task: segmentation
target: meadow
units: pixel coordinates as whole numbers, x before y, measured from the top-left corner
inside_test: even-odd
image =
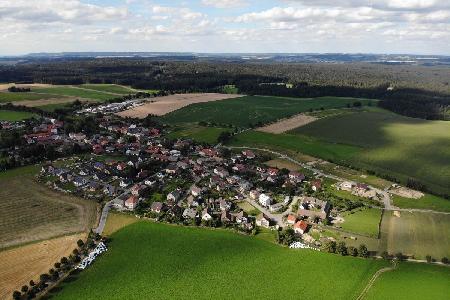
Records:
[[[417,258],[424,259],[427,254],[440,261],[442,257],[450,257],[450,215],[436,213],[412,212],[400,211],[400,217],[395,216],[392,211],[384,211],[380,229],[380,251],[387,250],[391,255],[400,252],[406,255],[413,255]]]
[[[450,200],[449,200],[429,194],[425,194],[424,196],[418,199],[412,199],[394,195],[391,196],[392,202],[394,206],[401,208],[424,209],[429,209],[437,211],[450,212]]]
[[[113,98],[119,97],[121,95],[112,95],[112,94],[99,91],[91,90],[80,88],[69,86],[56,86],[52,87],[38,88],[33,88],[32,91],[36,93],[51,94],[55,97],[62,96],[68,96],[94,100],[103,101]]]
[[[342,215],[345,221],[340,225],[344,230],[357,233],[368,236],[377,238],[379,231],[379,223],[380,225],[382,211],[380,209],[372,208],[363,208],[352,211],[346,213]]]
[[[61,194],[51,190],[44,185],[36,182],[33,177],[38,170],[36,166],[29,166],[0,173],[0,203],[2,207],[0,211],[0,249],[33,241],[46,239],[60,235],[81,232],[89,230],[96,220],[96,205],[93,201],[89,201],[66,195]]]
[[[115,94],[120,95],[124,95],[133,94],[139,91],[127,87],[113,84],[84,84],[79,86],[80,87],[86,89]]]
[[[143,221],[139,221],[112,234],[109,250],[90,267],[81,273],[70,278],[58,288],[59,292],[52,295],[54,299],[224,299],[238,298],[243,299],[290,299],[299,297],[305,299],[351,299],[356,297],[376,271],[389,263],[381,261],[339,256],[308,250],[294,250],[282,247],[257,238],[240,235],[229,231],[173,226]]]
[[[168,137],[174,139],[181,138],[188,139],[192,139],[198,142],[204,143],[217,144],[219,135],[223,132],[230,131],[230,129],[224,128],[213,127],[191,126],[184,126],[175,129],[167,135]]]
[[[393,299],[400,300],[423,299],[435,299],[433,300],[447,299],[450,294],[450,286],[449,282],[450,274],[450,267],[436,266],[423,264],[411,263],[400,263],[396,270],[384,273],[376,280],[374,284],[368,292],[365,299],[370,300],[378,300]]]
[[[16,111],[4,110],[0,110],[0,120],[3,121],[19,121],[31,118],[37,115],[27,112]]]
[[[42,93],[22,92],[11,93],[9,92],[0,92],[0,103],[14,102],[21,101],[31,101],[35,100],[48,99],[55,98],[55,95]]]
[[[165,115],[162,120],[168,123],[174,124],[181,123],[196,123],[200,121],[215,123],[220,125],[223,124],[244,128],[252,127],[259,124],[265,124],[303,112],[307,112],[311,110],[315,110],[337,108],[343,108],[353,104],[356,100],[366,104],[376,102],[376,100],[358,99],[352,98],[324,97],[311,99],[261,96],[246,96],[238,98],[212,102],[193,104]]]

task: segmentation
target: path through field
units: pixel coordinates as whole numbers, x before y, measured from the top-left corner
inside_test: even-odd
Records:
[[[386,267],[379,270],[375,273],[366,286],[358,297],[357,300],[362,300],[373,285],[379,276],[384,273],[387,272],[395,270],[397,267],[397,262],[393,260],[392,265],[393,263],[392,267]]]

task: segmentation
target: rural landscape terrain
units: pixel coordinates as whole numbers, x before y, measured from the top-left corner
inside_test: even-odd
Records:
[[[425,0],[322,0],[318,1],[196,0],[69,0],[22,1],[2,0],[0,4],[0,261],[0,300],[59,299],[87,300],[112,299],[177,299],[450,300],[450,6],[447,1]]]

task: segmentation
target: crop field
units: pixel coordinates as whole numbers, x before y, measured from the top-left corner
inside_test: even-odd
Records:
[[[190,126],[186,127],[182,127],[176,129],[168,135],[170,139],[171,138],[175,139],[177,138],[192,139],[198,142],[202,142],[212,144],[217,144],[219,135],[223,132],[229,131],[231,129],[223,128],[212,127]]]
[[[102,101],[118,97],[117,95],[111,95],[110,93],[106,93],[98,91],[80,88],[69,86],[53,86],[55,87],[42,88],[38,88],[32,89],[33,92],[40,93],[50,94],[55,95],[52,97],[59,96],[66,96],[77,97],[86,99],[90,99]]]
[[[426,209],[429,209],[437,211],[450,212],[450,200],[449,200],[429,194],[425,194],[425,195],[418,199],[413,199],[402,197],[396,195],[390,196],[393,201],[393,205],[400,208]]]
[[[96,220],[96,205],[93,201],[89,201],[58,193],[51,190],[42,184],[35,182],[33,176],[37,170],[33,165],[32,167],[26,167],[0,173],[0,201],[2,208],[0,211],[0,248],[3,248],[38,240],[42,240],[61,235],[80,232],[89,230]]]
[[[283,119],[274,123],[258,128],[256,129],[259,131],[278,134],[286,132],[299,127],[304,126],[308,124],[317,120],[317,118],[315,117],[304,114],[299,114],[289,118]]]
[[[410,118],[384,111],[382,112],[367,112],[348,114],[322,119],[295,130],[301,140],[305,136],[313,137],[332,144],[339,145],[343,144],[362,148],[351,159],[345,158],[348,162],[396,177],[405,181],[409,177],[415,178],[431,189],[440,193],[450,193],[450,163],[450,123],[443,121],[429,121]]]
[[[33,117],[37,115],[28,112],[16,111],[4,110],[0,110],[0,120],[5,121],[18,121],[28,119]]]
[[[344,230],[374,237],[378,237],[379,227],[381,216],[382,211],[380,209],[370,208],[363,209],[359,209],[355,211],[352,211],[342,216],[346,220],[340,225]]]
[[[211,122],[211,123],[231,125],[244,128],[251,127],[255,125],[261,125],[272,122],[304,112],[321,109],[340,108],[350,105],[356,101],[366,104],[370,101],[374,102],[375,100],[356,99],[352,98],[324,97],[312,99],[277,97],[255,96],[246,96],[243,97],[221,101],[197,104],[193,104],[173,112],[163,117],[163,120],[169,123],[195,123],[200,121]]]
[[[65,256],[69,256],[77,246],[77,240],[86,238],[86,234],[82,233],[81,234],[69,235],[34,243],[2,251],[0,251],[0,299],[10,299],[14,290],[18,290],[24,285],[28,285],[30,280],[38,282],[40,274],[47,273],[49,269],[53,267],[54,263],[58,261]]]
[[[442,300],[447,299],[450,294],[450,286],[449,282],[450,274],[450,268],[448,267],[411,263],[401,263],[396,270],[384,273],[377,279],[366,295],[365,299],[370,300],[383,300],[387,299],[406,300],[425,299]]]
[[[30,101],[48,99],[55,98],[55,95],[42,93],[24,92],[17,92],[13,93],[9,92],[0,92],[0,103],[14,102],[23,101]],[[18,103],[21,104],[23,103]]]
[[[247,299],[251,298],[268,299],[291,299],[293,295],[300,295],[304,299],[351,299],[356,297],[376,271],[387,264],[387,262],[332,255],[309,250],[292,250],[256,238],[236,234],[230,231],[183,227],[152,223],[147,221],[139,221],[120,230],[113,234],[108,252],[102,256],[89,268],[60,286],[60,292],[54,295],[53,299],[182,299],[190,298],[201,299]],[[262,279],[263,273],[270,277],[270,284]]]
[[[383,215],[380,231],[381,231],[380,251],[385,250],[392,254],[400,252],[407,255],[413,255],[417,258],[423,259],[426,255],[430,255],[434,258],[439,260],[443,257],[450,257],[450,215],[434,213],[412,212],[400,211],[400,217],[394,216],[392,211],[385,211]]]

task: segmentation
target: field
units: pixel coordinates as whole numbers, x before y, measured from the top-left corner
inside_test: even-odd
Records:
[[[341,225],[342,229],[346,230],[346,231],[358,233],[363,235],[367,235],[373,237],[378,237],[379,227],[381,216],[382,211],[380,209],[370,208],[360,209],[348,213],[342,216],[345,221]]]
[[[401,300],[424,299],[447,299],[450,294],[450,286],[449,282],[450,274],[450,267],[433,266],[423,264],[407,263],[401,263],[395,271],[383,273],[375,282],[364,299],[371,300],[377,300],[392,299]]]
[[[276,122],[256,129],[256,130],[264,132],[273,133],[278,134],[286,132],[299,127],[304,126],[308,124],[317,120],[317,118],[303,114],[300,114],[286,119],[284,119]]]
[[[182,299],[190,298],[201,299],[250,299],[290,299],[295,295],[300,295],[304,299],[350,299],[356,297],[376,270],[387,264],[387,262],[332,255],[308,250],[292,250],[255,238],[236,234],[229,231],[173,226],[153,223],[146,221],[140,221],[118,231],[111,236],[112,241],[108,252],[98,259],[94,265],[62,285],[60,292],[52,298],[57,299]],[[262,280],[266,275],[268,280]]]
[[[111,212],[108,215],[107,224],[106,222],[104,230],[102,235],[109,236],[125,226],[132,224],[138,221],[139,219],[132,215],[123,214],[119,213]]]
[[[408,212],[402,211],[399,217],[394,216],[392,211],[384,212],[380,230],[381,232],[380,251],[385,250],[392,254],[399,252],[409,255],[413,255],[417,258],[423,259],[427,254],[439,260],[445,256],[450,258],[450,215],[439,214],[435,213]]]
[[[96,205],[94,202],[54,192],[43,185],[34,181],[33,175],[37,170],[36,166],[22,168],[0,173],[0,200],[2,208],[0,211],[0,248],[3,248],[38,240],[42,240],[61,235],[80,232],[89,230],[96,220]]]
[[[304,112],[321,109],[340,108],[350,105],[356,101],[360,101],[365,104],[372,100],[368,100],[349,98],[325,97],[312,99],[258,96],[246,96],[234,99],[191,105],[173,112],[163,117],[163,120],[169,123],[195,123],[201,121],[209,122],[219,124],[230,124],[237,127],[247,128],[272,122]]]
[[[241,97],[241,95],[210,93],[194,93],[190,94],[178,94],[154,98],[153,101],[141,106],[117,114],[123,117],[144,118],[151,114],[159,116],[163,116],[172,112],[193,104],[213,102]],[[202,121],[202,119],[197,119],[196,121]]]
[[[0,252],[0,299],[10,299],[14,290],[18,290],[24,285],[28,285],[30,280],[38,282],[40,274],[47,273],[54,263],[58,261],[63,257],[71,254],[73,249],[77,247],[76,240],[85,238],[86,234],[75,234],[56,238],[44,241],[34,243],[6,250]]]
[[[134,94],[135,93],[139,91],[127,87],[113,84],[84,84],[79,86],[79,87],[87,89],[92,90],[120,95]]]
[[[14,93],[6,92],[0,92],[0,103],[14,102],[31,101],[48,99],[55,98],[55,95],[49,94],[38,93],[28,92],[18,92]],[[17,104],[23,105],[23,103],[19,103]]]
[[[426,209],[429,209],[439,211],[450,212],[450,200],[449,200],[432,195],[426,193],[424,196],[418,199],[414,199],[406,198],[395,195],[391,196],[392,201],[394,206],[401,208]]]
[[[0,120],[3,121],[18,121],[31,118],[37,115],[27,112],[16,111],[4,110],[0,110]]]
[[[112,95],[108,93],[92,90],[69,86],[53,86],[55,87],[44,88],[40,88],[32,89],[33,92],[39,93],[52,94],[56,96],[69,96],[86,99],[90,99],[103,101],[109,99],[119,97],[116,95]]]
[[[231,129],[223,128],[212,127],[190,126],[182,127],[176,129],[172,132],[168,134],[168,137],[175,139],[177,138],[192,139],[198,142],[202,142],[212,144],[217,144],[219,135],[223,132],[228,131]]]

